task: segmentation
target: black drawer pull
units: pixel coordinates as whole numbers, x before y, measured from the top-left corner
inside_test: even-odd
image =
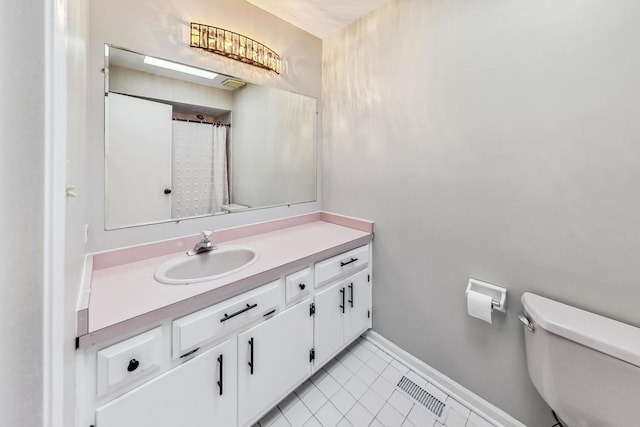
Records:
[[[340,289],[341,296],[342,300],[342,305],[338,306],[341,308],[343,315],[345,312],[345,289],[344,287]]]
[[[223,394],[223,356],[221,353],[217,359],[219,366],[219,381],[217,381],[217,384],[219,388],[219,395],[222,396]]]
[[[128,372],[132,372],[136,370],[139,366],[140,364],[139,360],[138,362],[135,358],[130,360],[128,365],[127,370]]]
[[[254,367],[254,362],[253,364],[254,356],[254,339],[253,337],[249,340],[250,352],[250,362],[249,360],[248,365],[250,368],[250,375],[253,375]]]
[[[266,317],[276,312],[276,309],[274,309],[264,314],[263,317]]]
[[[354,262],[358,261],[358,258],[350,258],[350,261],[344,262],[340,262],[340,266],[343,267]]]
[[[180,356],[180,358],[184,358],[189,356],[195,353],[199,350],[199,347],[196,348],[188,352],[183,355]]]
[[[257,307],[257,303],[252,305],[248,304],[247,303],[246,308],[244,308],[230,315],[226,313],[225,313],[223,318],[219,320],[221,323],[226,321],[247,311],[256,307]]]
[[[304,290],[306,287],[307,286],[303,283],[301,283],[297,286],[302,290]]]
[[[350,307],[353,308],[354,304],[353,306],[353,283],[350,283],[348,286],[350,290],[350,299],[347,301],[350,303]]]

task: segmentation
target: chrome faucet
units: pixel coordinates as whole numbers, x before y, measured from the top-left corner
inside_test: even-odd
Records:
[[[187,256],[192,256],[198,254],[211,251],[217,249],[217,248],[213,243],[211,239],[213,232],[209,230],[205,230],[201,232],[202,240],[196,244],[192,250],[186,252]]]

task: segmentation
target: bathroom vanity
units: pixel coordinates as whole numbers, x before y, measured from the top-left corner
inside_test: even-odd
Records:
[[[154,280],[154,272],[160,265],[190,249],[198,239],[193,237],[92,255],[88,259],[84,293],[78,316],[78,426],[112,427],[247,426],[255,422],[329,360],[371,326],[371,246],[373,223],[325,213],[315,213],[292,218],[216,232],[213,241],[222,248],[228,245],[240,245],[253,248],[260,258],[245,269],[226,276],[198,283],[167,285]]]

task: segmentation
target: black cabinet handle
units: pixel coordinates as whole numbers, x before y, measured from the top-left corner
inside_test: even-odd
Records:
[[[353,283],[350,283],[348,286],[350,290],[350,299],[347,301],[350,303],[350,307],[353,308]]]
[[[250,348],[250,362],[248,362],[248,366],[250,367],[250,375],[253,375],[254,371],[254,339],[253,337],[248,341]]]
[[[302,290],[304,290],[306,287],[307,286],[303,283],[301,283],[297,286]]]
[[[196,348],[180,356],[180,358],[184,358],[189,356],[195,353],[199,350],[199,347]]]
[[[217,359],[219,367],[219,381],[217,381],[217,384],[219,388],[219,395],[222,396],[223,394],[223,356],[221,353]]]
[[[342,311],[343,315],[345,312],[345,289],[344,287],[340,289],[341,296],[342,300],[342,305],[340,305],[340,307]]]
[[[127,365],[127,370],[128,372],[132,372],[136,370],[139,366],[140,362],[138,361],[135,358],[130,360],[128,366]]]
[[[167,188],[165,189],[164,190],[164,194],[167,195],[172,193],[172,190],[168,188]]]
[[[226,313],[225,313],[223,318],[219,320],[221,323],[226,321],[247,311],[256,307],[257,307],[257,302],[256,304],[250,305],[251,304],[246,304],[246,308],[240,310],[230,315]]]
[[[340,262],[340,266],[343,267],[354,262],[358,261],[358,258],[350,258],[350,261],[344,262]]]

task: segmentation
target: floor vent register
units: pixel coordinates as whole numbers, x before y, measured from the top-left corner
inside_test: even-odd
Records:
[[[446,404],[431,394],[421,387],[405,376],[404,376],[398,381],[397,387],[406,393],[415,400],[421,404],[440,419],[442,419],[445,414]]]

